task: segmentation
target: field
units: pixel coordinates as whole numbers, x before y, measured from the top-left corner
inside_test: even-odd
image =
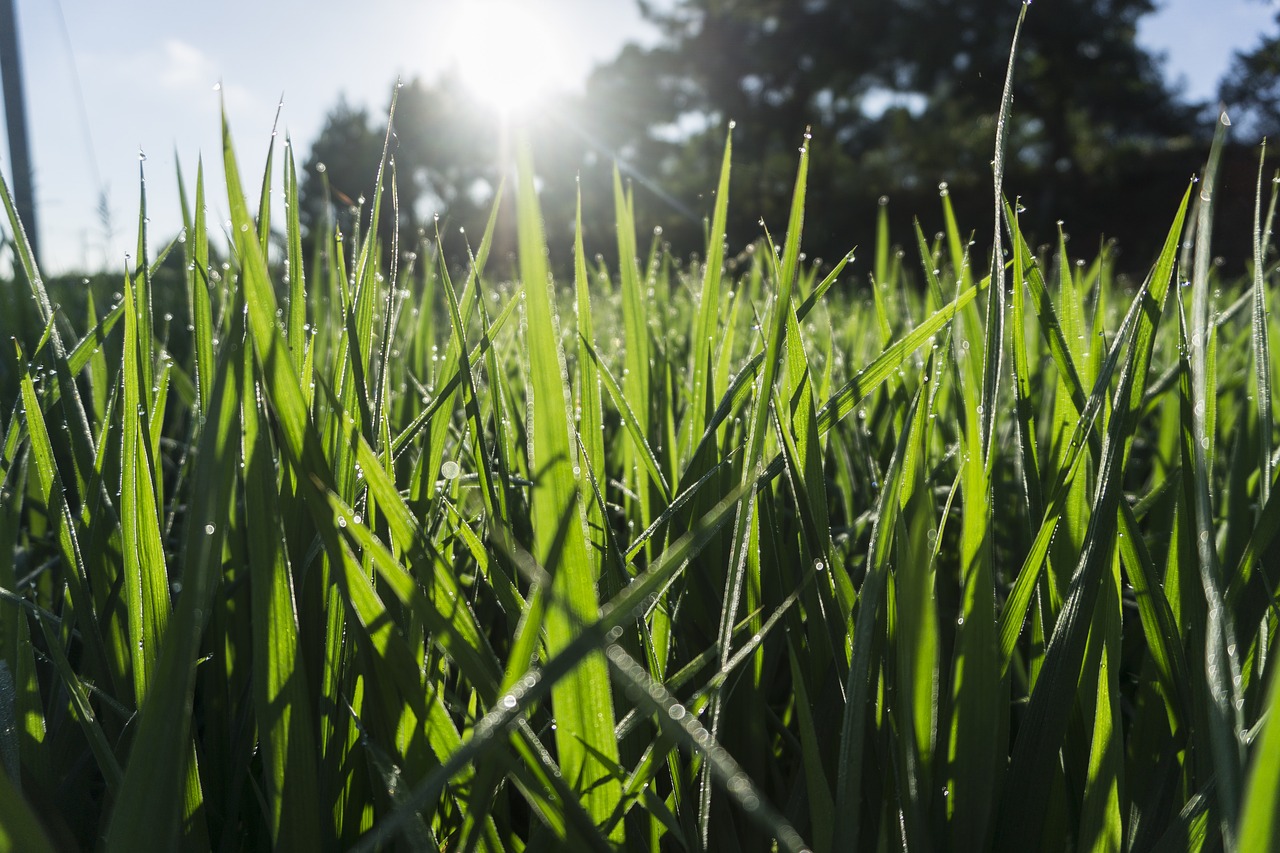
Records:
[[[1222,281],[1211,250],[1218,137],[1203,173],[1167,212],[1168,240],[1141,283],[1118,278],[1107,254],[1077,259],[1061,234],[1046,246],[1029,246],[1012,199],[987,223],[957,223],[943,189],[937,234],[879,232],[835,265],[807,261],[802,252],[808,149],[801,145],[790,221],[730,258],[723,241],[733,144],[727,142],[703,260],[687,263],[638,238],[628,188],[615,180],[618,265],[606,268],[579,239],[571,276],[550,276],[530,152],[521,146],[515,191],[518,276],[491,273],[497,208],[484,235],[432,235],[412,249],[378,242],[378,222],[399,214],[380,174],[354,234],[329,234],[304,258],[292,148],[267,165],[254,215],[225,132],[227,224],[207,222],[203,171],[188,177],[183,236],[152,255],[144,203],[135,264],[106,303],[88,287],[50,293],[17,240],[29,328],[4,358],[0,530],[0,849],[844,850],[1266,850],[1280,843],[1280,680],[1271,674],[1280,575],[1269,293],[1278,269],[1267,244],[1279,186],[1259,167],[1253,273]],[[271,187],[286,198],[284,223],[270,221]],[[182,257],[184,275],[165,279],[162,262]]]

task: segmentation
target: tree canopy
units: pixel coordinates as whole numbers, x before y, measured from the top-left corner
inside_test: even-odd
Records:
[[[660,26],[662,42],[649,50],[631,49],[593,75],[587,94],[588,114],[600,114],[593,104],[625,102],[639,112],[650,136],[675,140],[655,158],[653,145],[635,147],[636,166],[679,188],[679,174],[699,173],[704,187],[728,121],[735,120],[736,177],[732,191],[747,213],[730,231],[745,236],[758,230],[752,215],[779,224],[801,131],[812,126],[814,154],[810,209],[817,224],[871,219],[878,196],[901,197],[914,213],[947,181],[957,202],[989,189],[994,130],[1018,5],[1004,0],[918,0],[889,4],[864,0],[680,0],[673,5],[641,3],[645,15]],[[1138,20],[1155,9],[1151,0],[1089,0],[1070,4],[1044,3],[1030,11],[1022,34],[1015,77],[1010,187],[1016,192],[1033,192],[1019,174],[1035,174],[1038,199],[1032,209],[1052,209],[1055,220],[1081,207],[1080,189],[1111,182],[1136,153],[1146,154],[1195,133],[1195,111],[1165,85],[1157,61],[1135,41]],[[822,251],[839,253],[851,236],[830,234]]]
[[[331,217],[343,229],[352,227],[352,211],[362,208],[374,186],[385,143],[389,154],[387,181],[394,172],[399,212],[398,224],[403,249],[413,250],[419,229],[432,225],[438,216],[445,224],[460,227],[482,225],[500,180],[496,120],[472,108],[455,76],[447,75],[435,84],[418,79],[397,87],[392,135],[387,138],[387,113],[371,116],[367,109],[354,109],[341,100],[329,115],[306,163],[300,189],[301,223],[311,231]],[[388,193],[381,222],[382,239],[387,246],[392,231],[391,198]]]
[[[781,229],[802,134],[811,129],[813,147],[806,242],[811,252],[833,258],[868,239],[880,197],[890,196],[895,213],[928,215],[944,182],[959,212],[975,225],[988,217],[995,124],[1019,4],[1010,0],[803,0],[676,0],[661,5],[640,0],[641,11],[662,34],[653,46],[628,45],[589,77],[584,94],[552,103],[538,115],[539,163],[549,177],[543,199],[552,251],[567,243],[579,175],[595,246],[608,245],[614,164],[633,185],[639,222],[660,223],[678,255],[700,251],[715,177],[730,121],[735,122],[730,241],[740,247],[760,234],[759,220]],[[1048,240],[1058,219],[1094,226],[1142,249],[1160,236],[1134,233],[1132,210],[1176,195],[1201,156],[1200,105],[1185,103],[1162,77],[1159,61],[1136,42],[1137,22],[1155,10],[1153,0],[1082,0],[1037,4],[1028,14],[1018,50],[1006,188],[1029,206],[1029,224]],[[421,223],[437,212],[456,225],[480,225],[502,175],[501,133],[494,118],[476,110],[457,79],[446,76],[432,85],[417,80],[400,89],[394,148],[402,212]],[[351,195],[334,172],[341,147],[370,184],[382,139],[362,112],[339,105],[316,145],[302,192],[309,210],[321,196],[317,162],[330,163],[329,186]],[[1237,59],[1241,82],[1277,54],[1262,47],[1254,57]],[[1250,101],[1263,117],[1276,101],[1262,91]]]
[[[1220,88],[1220,99],[1236,113],[1235,119],[1260,135],[1273,137],[1280,133],[1280,12],[1276,12],[1276,31],[1260,38],[1253,50],[1237,52]]]

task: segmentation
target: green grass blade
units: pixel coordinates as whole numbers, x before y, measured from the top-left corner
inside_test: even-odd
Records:
[[[83,495],[88,473],[92,469],[93,449],[92,432],[79,390],[67,363],[67,354],[54,318],[54,310],[42,277],[38,269],[28,240],[6,181],[0,175],[0,202],[4,206],[10,226],[14,250],[37,307],[37,323],[48,329],[53,356],[53,366],[58,379],[65,420],[70,434],[75,488]],[[110,507],[110,502],[103,493],[104,502]]]
[[[578,485],[573,469],[576,447],[571,443],[572,411],[566,399],[564,364],[550,292],[552,285],[545,257],[545,244],[528,147],[520,147],[520,183],[517,195],[520,271],[525,282],[532,404],[529,453],[533,494],[534,558],[551,574],[553,599],[545,617],[547,650],[553,655],[565,649],[583,629],[600,617],[590,560],[587,555]],[[606,661],[597,654],[585,659],[578,669],[552,689],[552,706],[557,717],[556,742],[560,765],[574,789],[582,793],[588,813],[600,823],[607,820],[622,790],[595,752],[616,764],[619,747],[613,735],[614,715]],[[620,824],[610,838],[620,844],[623,834]],[[636,398],[647,402],[647,393]]]
[[[1209,610],[1205,643],[1206,686],[1209,692],[1209,732],[1217,785],[1218,817],[1226,847],[1233,847],[1235,825],[1240,805],[1240,789],[1244,752],[1239,733],[1243,730],[1240,664],[1233,613],[1225,607],[1226,587],[1215,546],[1214,511],[1211,482],[1217,379],[1212,363],[1215,335],[1209,316],[1211,248],[1210,241],[1218,165],[1228,123],[1222,114],[1201,184],[1194,248],[1190,321],[1191,416],[1191,456],[1194,466],[1191,481],[1200,579]]]
[[[62,683],[70,696],[70,703],[104,779],[109,792],[116,797],[123,777],[121,768],[101,727],[87,693],[66,655],[62,640],[43,617],[37,613],[37,618],[43,633],[46,646],[49,650]]]
[[[665,503],[670,503],[671,499],[670,488],[662,472],[656,457],[646,438],[640,422],[627,399],[626,395],[592,345],[584,340],[578,341],[584,348],[592,366],[608,392],[611,400],[621,413],[625,430],[631,439],[633,451],[651,479],[653,485],[659,489]]]
[[[877,677],[885,662],[875,658],[875,647],[884,637],[887,613],[880,613],[885,601],[900,505],[903,467],[908,456],[914,454],[912,430],[904,430],[900,435],[881,491],[868,550],[867,573],[861,588],[852,628],[853,638],[852,653],[848,671],[840,738],[836,800],[836,817],[832,839],[832,849],[855,849],[866,836],[861,829],[864,812],[863,781],[868,772],[865,746],[867,739],[865,729],[869,708],[875,716]],[[915,414],[925,407],[922,385],[911,402],[908,418],[915,421]]]
[[[318,848],[325,824],[320,818],[314,745],[316,741],[305,671],[301,665],[293,571],[285,546],[276,486],[275,453],[262,426],[261,400],[251,370],[246,370],[241,406],[245,454],[244,476],[252,611],[254,699],[264,773],[264,794],[269,805],[271,840],[276,846]]]
[[[309,329],[307,323],[307,304],[305,271],[302,252],[302,231],[299,219],[300,210],[294,148],[291,139],[286,138],[285,147],[284,183],[286,221],[286,237],[288,249],[286,268],[289,288],[287,334],[295,369],[299,376],[306,378],[305,367],[305,356],[310,340]]]
[[[581,466],[590,482],[601,483],[606,480],[606,446],[601,395],[601,382],[596,360],[591,357],[595,341],[588,273],[583,238],[581,189],[578,189],[574,241],[574,283],[577,311],[577,339],[578,391],[577,398],[578,419],[577,429],[582,451]],[[588,553],[594,576],[598,578],[604,566],[609,543],[606,527],[608,523],[605,511],[596,501],[589,501],[587,508]]]
[[[831,396],[818,413],[819,430],[824,434],[870,396],[872,392],[905,363],[907,358],[946,326],[958,312],[973,302],[978,292],[987,286],[988,280],[984,280],[978,287],[961,292],[951,303],[939,310],[891,345]]]
[[[1041,517],[1043,510],[1043,499],[1035,414],[1035,403],[1032,382],[1033,374],[1026,341],[1027,324],[1025,298],[1025,256],[1018,250],[1013,253],[1013,275],[1011,307],[1011,347],[1013,362],[1016,422],[1021,462],[1021,476],[1027,497],[1028,516],[1033,520]],[[1022,240],[1017,218],[1007,222],[1012,230],[1011,238],[1016,246]]]
[[[56,849],[37,818],[11,779],[4,772],[0,772],[0,849],[15,851],[30,851],[30,853],[52,853]]]
[[[209,416],[201,436],[194,480],[203,486],[192,494],[183,542],[183,589],[147,689],[140,702],[138,730],[131,748],[119,799],[107,827],[106,850],[170,849],[185,828],[188,842],[198,842],[201,827],[193,818],[199,793],[191,731],[196,658],[220,575],[223,543],[227,533],[240,454],[239,373],[224,356],[215,382]]]
[[[1272,850],[1280,846],[1280,678],[1275,678],[1273,674],[1265,705],[1267,717],[1252,757],[1252,769],[1244,786],[1243,803],[1237,835],[1240,850]]]
[[[743,462],[742,485],[747,486],[754,481],[765,452],[765,439],[778,364],[784,349],[802,234],[809,159],[807,145],[802,145],[781,267],[776,266],[776,257],[771,253],[777,290],[763,356],[762,374],[757,387]],[[752,539],[752,529],[756,523],[755,490],[747,487],[740,498],[728,571],[728,583],[722,604],[718,637],[722,670],[732,655],[732,632],[745,583],[748,553]],[[703,775],[699,811],[699,827],[703,845],[707,844],[710,831],[711,786],[709,766]],[[717,691],[711,702],[711,737],[718,737],[722,707],[721,695]]]
[[[65,570],[62,576],[71,597],[71,607],[79,619],[82,637],[93,669],[109,682],[105,651],[101,637],[99,623],[89,591],[86,564],[79,540],[78,526],[68,505],[50,434],[29,372],[20,347],[15,340],[20,370],[20,390],[27,431],[35,464],[38,494],[49,515]]]
[[[578,670],[587,657],[597,655],[611,642],[621,636],[622,626],[633,623],[651,598],[660,594],[733,517],[740,498],[740,489],[736,489],[691,527],[690,531],[667,547],[645,571],[600,609],[600,619],[582,626],[580,633],[563,650],[548,659],[540,671],[531,671],[503,693],[472,729],[472,734],[441,767],[417,784],[403,806],[381,823],[374,832],[362,840],[359,850],[370,850],[399,829],[412,813],[434,799],[449,779],[501,741],[502,734],[535,703],[551,695],[552,687]]]
[[[192,232],[188,239],[192,246],[192,259],[188,277],[191,318],[195,348],[195,366],[197,385],[197,393],[202,413],[208,409],[212,387],[212,379],[215,366],[212,341],[214,333],[209,279],[210,261],[205,206],[203,163],[198,161],[197,171],[194,220]]]
[[[1164,301],[1170,290],[1173,265],[1186,197],[1151,277],[1135,299],[1129,315],[1140,314],[1113,400],[1087,533],[1063,608],[1054,627],[1041,669],[1015,744],[1006,783],[996,841],[998,849],[1009,850],[1038,844],[1048,796],[1045,758],[1056,753],[1062,739],[1079,681],[1095,609],[1104,582],[1103,573],[1110,569],[1116,544],[1116,514],[1123,499],[1122,471],[1140,413],[1155,336]]]
[[[732,144],[732,129],[727,136],[709,236],[701,294],[691,333],[691,353],[690,378],[692,383],[687,431],[684,437],[688,448],[701,436],[715,408],[714,385],[712,369],[720,304],[720,288],[723,270],[725,233],[728,207]]]
[[[135,703],[142,707],[154,676],[170,614],[168,581],[153,476],[154,458],[150,450],[145,405],[149,392],[142,389],[142,373],[140,352],[150,352],[151,340],[142,341],[143,332],[136,321],[134,279],[129,278],[124,288],[125,320],[123,356],[123,427],[121,511],[125,569],[124,596],[128,610]]]

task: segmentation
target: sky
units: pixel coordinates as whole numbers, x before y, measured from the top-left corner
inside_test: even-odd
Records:
[[[140,157],[143,153],[151,234],[172,236],[181,225],[175,156],[191,189],[198,156],[205,158],[207,186],[222,182],[219,101],[224,98],[243,177],[260,175],[278,104],[283,103],[277,140],[293,139],[301,163],[339,95],[376,113],[386,108],[395,79],[430,78],[474,51],[461,9],[473,11],[489,0],[371,0],[340,4],[327,0],[168,0],[16,0],[45,275],[114,267],[123,270],[136,241]],[[1211,100],[1234,51],[1251,47],[1272,28],[1278,0],[1157,0],[1161,10],[1145,20],[1138,34],[1141,44],[1166,56],[1165,72],[1192,99]],[[580,86],[592,66],[610,59],[627,40],[652,41],[656,36],[639,15],[634,0],[522,0],[541,30],[533,33],[551,70],[549,85],[571,89]],[[222,194],[211,189],[209,213],[214,222],[226,218]],[[7,142],[0,127],[0,169],[11,179]]]

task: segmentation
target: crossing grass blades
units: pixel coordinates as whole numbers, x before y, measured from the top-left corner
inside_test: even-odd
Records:
[[[517,182],[518,281],[502,281],[489,268],[498,208],[478,244],[435,239],[413,249],[378,244],[378,222],[397,211],[380,174],[358,234],[323,234],[322,252],[304,259],[293,148],[268,161],[254,215],[226,132],[227,244],[210,235],[202,168],[183,191],[184,237],[151,257],[141,211],[139,249],[115,300],[70,314],[54,307],[3,187],[20,273],[42,332],[4,355],[14,390],[0,419],[0,848],[33,851],[58,849],[785,850],[1262,850],[1280,845],[1280,686],[1270,654],[1279,625],[1270,295],[1278,270],[1268,243],[1278,187],[1259,169],[1252,274],[1223,281],[1210,253],[1221,128],[1204,172],[1168,211],[1168,238],[1140,286],[1116,278],[1107,254],[1073,263],[1065,242],[1033,250],[1002,190],[998,142],[994,233],[962,231],[944,194],[932,240],[917,226],[896,255],[883,217],[866,262],[808,263],[801,254],[809,148],[802,148],[786,231],[727,258],[724,236],[733,145],[727,139],[704,263],[685,264],[637,241],[630,191],[615,179],[618,267],[590,260],[579,231],[570,278],[550,276],[529,150],[521,148]],[[184,256],[187,317],[157,324],[158,268],[167,253]],[[284,258],[273,258],[270,189],[279,180],[285,199]]]

